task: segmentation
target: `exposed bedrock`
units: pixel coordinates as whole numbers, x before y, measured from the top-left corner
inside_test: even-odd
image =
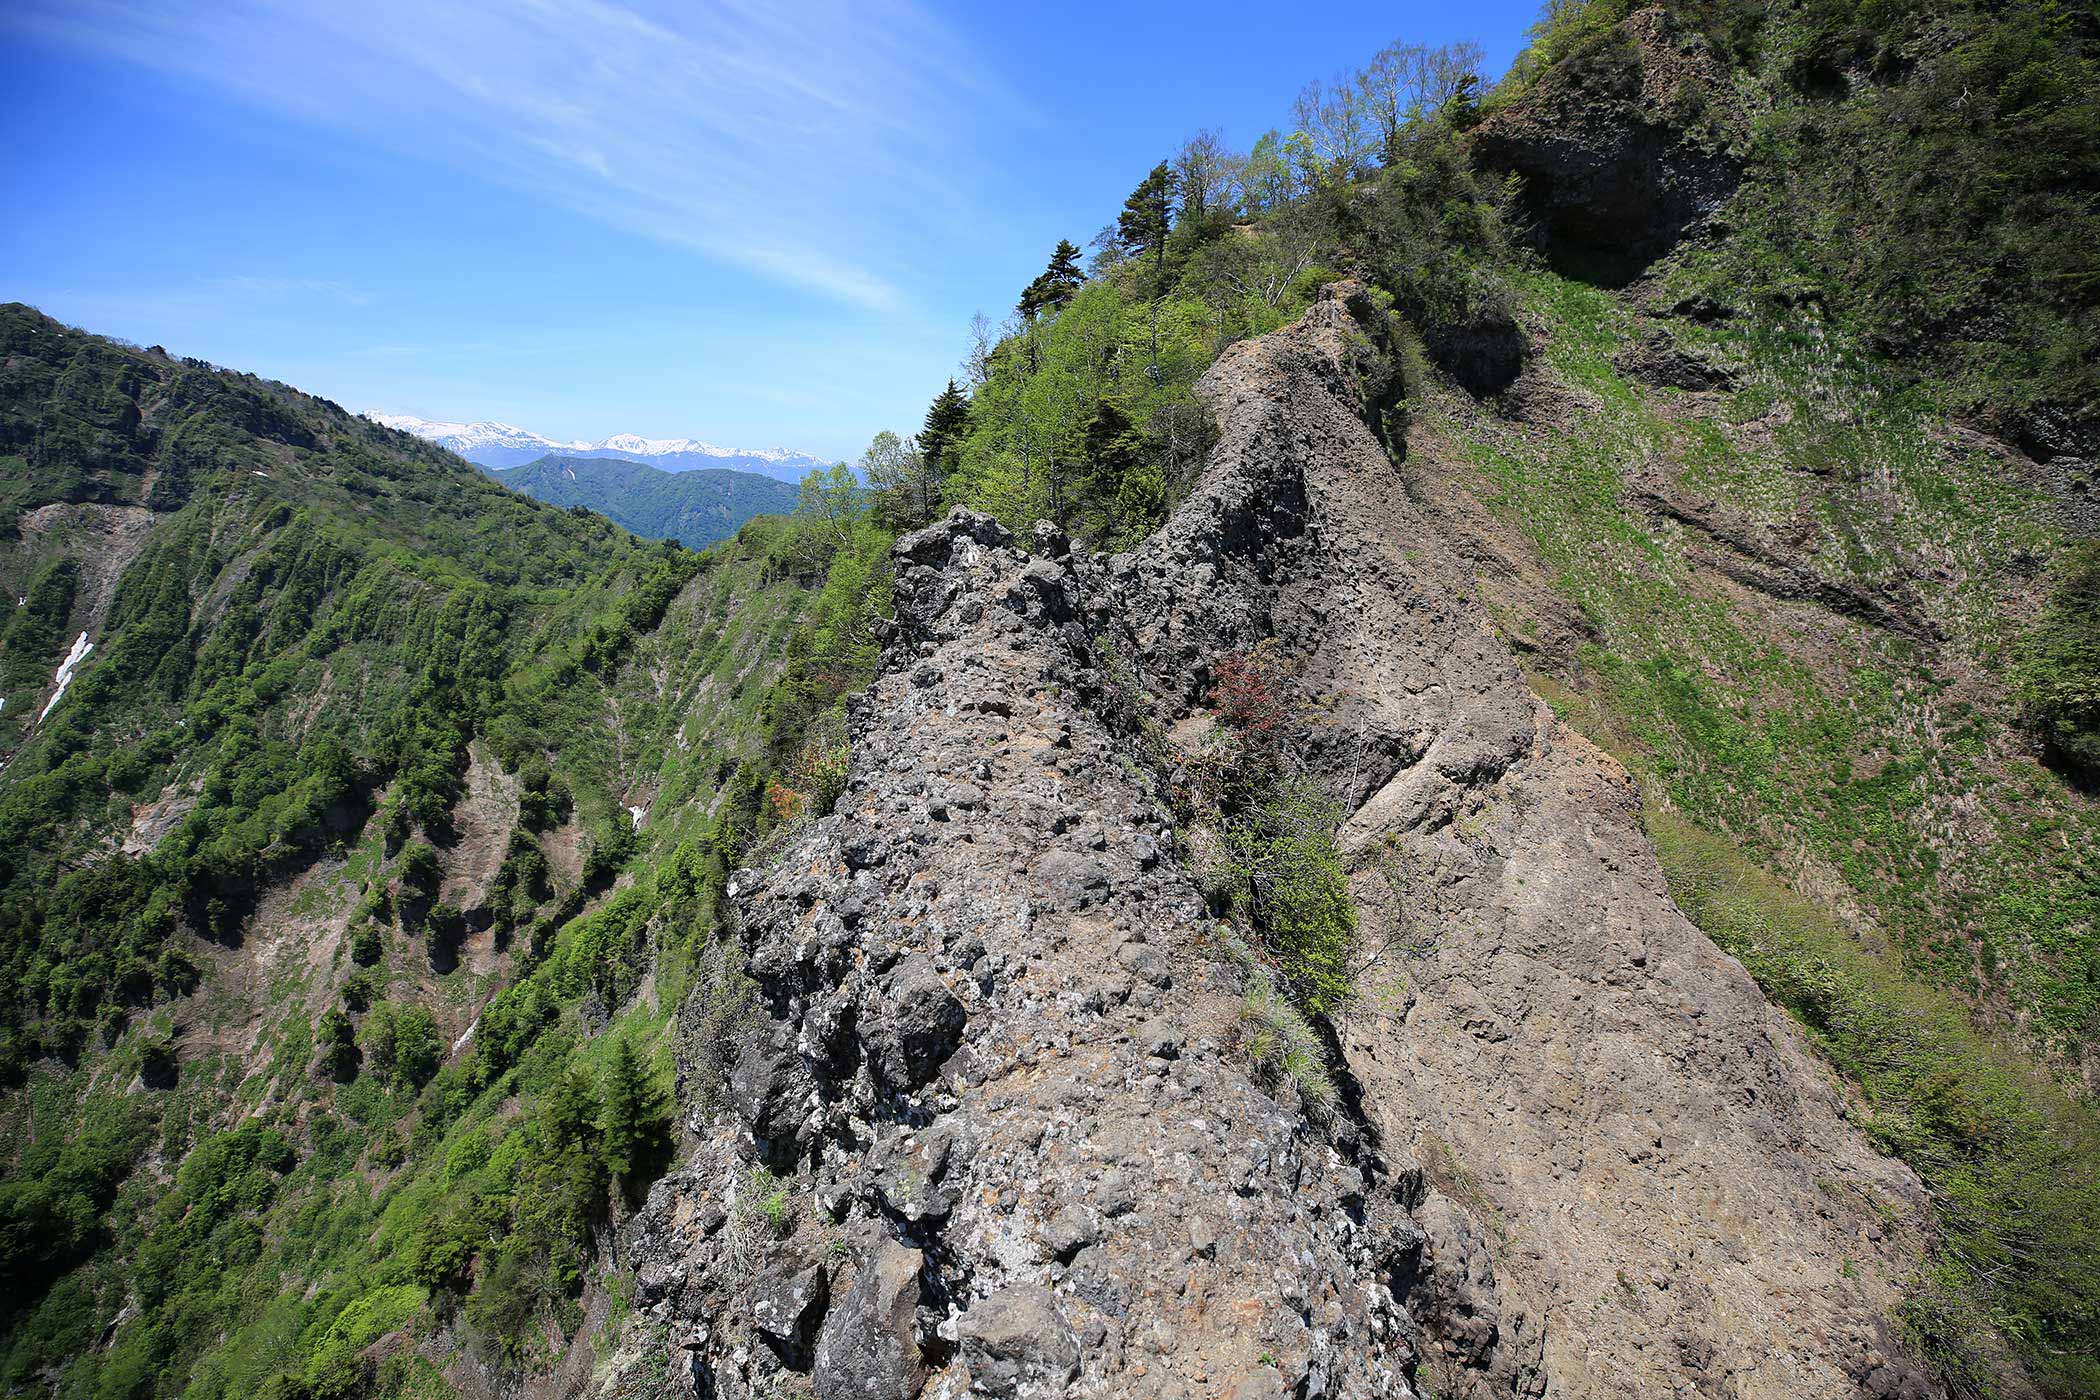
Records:
[[[653,1191],[631,1246],[643,1309],[668,1324],[680,1371],[699,1394],[742,1397],[802,1376],[818,1396],[1284,1396],[1929,1395],[1885,1321],[1916,1250],[1917,1183],[1868,1149],[1826,1078],[1746,976],[1668,903],[1626,775],[1538,704],[1364,418],[1389,384],[1368,299],[1341,287],[1293,327],[1228,351],[1200,385],[1222,435],[1197,492],[1153,542],[1132,555],[1090,559],[1044,526],[1028,542],[967,511],[898,542],[898,626],[876,685],[853,708],[853,771],[837,810],[734,879],[733,906],[752,985],[740,1020],[714,985],[688,1007],[681,1078],[697,1153]],[[1121,729],[1133,670],[1158,722],[1198,725],[1214,658],[1270,637],[1294,660],[1306,762],[1344,797],[1366,948],[1384,948],[1335,1036],[1352,1111],[1319,1126],[1257,1085],[1230,1042],[1240,990],[1149,772]]]
[[[1722,205],[1741,179],[1741,160],[1729,149],[1743,131],[1725,66],[1709,52],[1706,37],[1657,6],[1642,9],[1545,75],[1512,103],[1484,120],[1473,134],[1474,157],[1482,166],[1521,177],[1520,205],[1537,244],[1565,273],[1612,285],[1629,283]]]

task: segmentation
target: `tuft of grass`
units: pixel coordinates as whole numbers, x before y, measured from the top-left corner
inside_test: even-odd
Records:
[[[1331,1119],[1339,1104],[1338,1091],[1326,1065],[1325,1048],[1308,1020],[1279,989],[1267,971],[1257,968],[1251,972],[1242,998],[1236,1030],[1238,1044],[1260,1080],[1274,1091],[1291,1090],[1307,1115],[1319,1123]]]

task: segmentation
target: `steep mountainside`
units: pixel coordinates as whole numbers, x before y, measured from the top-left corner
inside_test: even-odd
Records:
[[[1911,1174],[1873,1151],[1779,1012],[1668,901],[1624,773],[1534,698],[1366,420],[1392,375],[1369,348],[1383,318],[1361,287],[1339,289],[1296,326],[1231,350],[1199,386],[1222,434],[1192,498],[1145,549],[1106,560],[1077,555],[1047,526],[1025,552],[996,522],[965,512],[898,543],[900,636],[852,728],[855,763],[836,811],[732,887],[755,992],[753,1019],[730,1044],[700,1026],[687,1038],[687,1095],[727,1103],[731,1121],[695,1118],[699,1155],[655,1190],[643,1228],[639,1298],[669,1316],[705,1393],[762,1394],[782,1370],[809,1370],[818,1396],[936,1393],[964,1379],[993,1394],[1187,1395],[1223,1381],[1237,1394],[1626,1396],[1707,1383],[1744,1396],[1933,1394],[1888,1319],[1919,1253],[1923,1195]],[[1245,992],[1156,772],[1129,764],[1114,667],[1132,665],[1150,695],[1135,723],[1189,734],[1203,662],[1267,639],[1301,661],[1291,681],[1314,725],[1290,739],[1346,795],[1345,850],[1375,853],[1351,889],[1371,924],[1370,1007],[1347,1023],[1340,1107],[1310,1120],[1243,1056]],[[746,1131],[816,1218],[753,1246],[724,1246]]]
[[[707,468],[671,473],[638,462],[550,455],[521,466],[489,473],[503,485],[550,504],[595,510],[633,533],[648,538],[673,539],[694,550],[730,537],[753,516],[791,512],[796,503],[797,489],[786,482],[748,472]]]
[[[0,1119],[7,1127],[0,1209],[6,1385],[105,1396],[355,1391],[368,1380],[367,1344],[406,1327],[444,1326],[463,1370],[525,1366],[541,1347],[525,1318],[576,1306],[614,1184],[661,1171],[663,1117],[655,1049],[736,852],[790,810],[780,778],[823,771],[818,716],[863,663],[867,557],[882,545],[762,519],[705,557],[639,541],[599,519],[524,499],[446,453],[278,385],[82,334],[16,306],[5,310],[4,439],[12,530],[0,558],[17,605],[0,644],[8,685],[0,792]],[[430,1384],[437,1364],[411,1352],[388,1363],[389,1388]],[[468,1318],[452,1289],[480,1281]]]

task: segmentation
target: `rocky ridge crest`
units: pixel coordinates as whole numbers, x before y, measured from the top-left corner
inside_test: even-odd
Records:
[[[731,890],[748,976],[746,1015],[725,1021],[723,980],[689,1006],[680,1078],[698,1151],[652,1192],[631,1246],[643,1312],[663,1323],[695,1393],[740,1398],[804,1375],[817,1395],[1315,1396],[1720,1394],[1746,1396],[1930,1395],[1885,1321],[1917,1248],[1918,1185],[1849,1126],[1840,1097],[1748,977],[1669,905],[1624,771],[1552,719],[1488,624],[1457,557],[1412,504],[1388,448],[1399,389],[1372,298],[1345,284],[1288,329],[1229,350],[1199,386],[1221,434],[1197,493],[1141,551],[1094,559],[1043,525],[1025,542],[967,510],[897,544],[897,627],[879,679],[853,710],[854,768],[835,814],[808,824]],[[1353,813],[1342,830],[1370,964],[1332,1043],[1346,1111],[1321,1125],[1258,1084],[1231,1043],[1242,988],[1164,802],[1157,736],[1200,732],[1211,662],[1267,638],[1296,660],[1297,752]]]

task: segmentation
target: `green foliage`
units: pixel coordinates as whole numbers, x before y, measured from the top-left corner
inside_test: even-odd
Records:
[[[0,1185],[0,1269],[13,1283],[0,1307],[0,1318],[25,1305],[101,1241],[105,1213],[151,1133],[144,1116],[128,1105],[126,1111],[102,1122],[86,1125],[73,1140],[56,1144],[41,1136],[29,1144],[23,1155],[20,1174]]]
[[[1273,1089],[1289,1088],[1297,1098],[1301,1109],[1317,1121],[1325,1121],[1336,1111],[1340,1097],[1327,1067],[1326,1049],[1303,1012],[1279,991],[1271,974],[1257,967],[1249,973],[1234,1032],[1241,1053],[1246,1056],[1256,1075]]]
[[[1127,199],[1117,219],[1116,236],[1124,255],[1138,257],[1152,256],[1162,268],[1173,209],[1172,175],[1166,162],[1160,162],[1145,178]]]
[[[644,463],[608,458],[585,458],[551,455],[517,467],[489,472],[493,478],[508,487],[555,506],[587,508],[644,538],[675,540],[695,551],[729,538],[754,516],[784,512],[794,507],[794,486],[756,473],[715,468],[670,473]]]
[[[303,1377],[307,1392],[317,1400],[339,1400],[364,1393],[369,1378],[358,1354],[386,1335],[407,1328],[417,1320],[428,1298],[427,1290],[415,1284],[391,1284],[371,1289],[339,1312],[308,1357]]]
[[[788,1183],[762,1167],[754,1167],[745,1177],[738,1197],[737,1208],[740,1220],[776,1238],[784,1238],[793,1233],[796,1222],[796,1211]]]
[[[375,1005],[367,1016],[359,1036],[364,1066],[389,1086],[415,1091],[431,1081],[444,1059],[445,1046],[433,1016],[423,1007],[384,1002]]]
[[[1017,307],[1018,314],[1025,320],[1060,309],[1085,281],[1079,262],[1080,250],[1068,240],[1060,239],[1045,271],[1024,289]],[[927,432],[922,435],[922,442],[932,439],[936,431],[936,415],[942,418],[944,428],[950,423],[958,425],[966,414],[966,405],[952,379],[928,416]]]
[[[603,1113],[601,1119],[606,1167],[615,1178],[630,1185],[651,1159],[659,1157],[668,1146],[670,1115],[668,1101],[653,1079],[652,1069],[638,1057],[629,1038],[618,1038],[607,1072]]]
[[[23,604],[13,609],[4,626],[0,626],[0,692],[16,697],[17,705],[26,701],[18,692],[48,680],[72,640],[63,633],[73,607],[78,580],[78,561],[67,555],[48,560],[32,578]]]
[[[2100,774],[2100,544],[2085,542],[2071,547],[2061,568],[2059,580],[2046,614],[2028,638],[2020,685],[2025,707],[2049,746],[2067,762],[2090,773]]]
[[[1226,881],[1247,912],[1263,952],[1296,1003],[1311,1015],[1325,1015],[1339,1008],[1351,994],[1357,916],[1348,892],[1346,872],[1333,840],[1342,815],[1340,805],[1308,777],[1285,778],[1238,816],[1229,820],[1225,831]]]
[[[1730,50],[1759,96],[1742,189],[1728,211],[1729,236],[1697,251],[1693,269],[1699,287],[1740,307],[1746,291],[1769,306],[1815,300],[1877,350],[1944,389],[1956,408],[2043,454],[2068,451],[2100,421],[2100,202],[2094,153],[2100,149],[2100,33],[2089,6],[2056,0],[1797,0],[1771,6],[1709,0],[1686,9]],[[1626,4],[1564,5],[1530,70],[1577,48]]]

